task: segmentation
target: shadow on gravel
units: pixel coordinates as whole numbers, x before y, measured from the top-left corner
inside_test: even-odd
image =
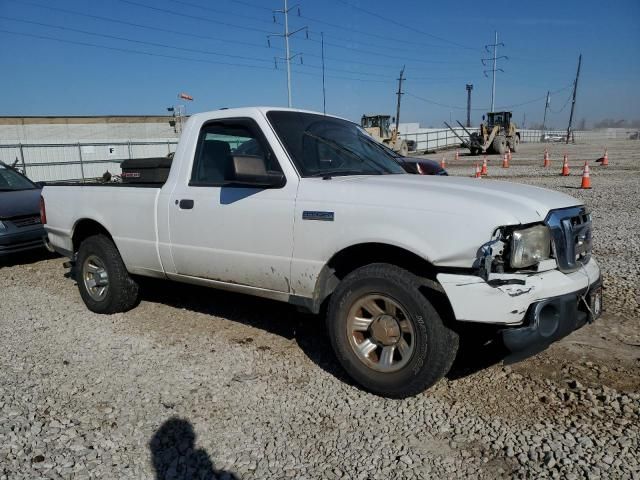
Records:
[[[141,286],[142,301],[164,304],[177,308],[219,317],[256,328],[282,337],[288,340],[294,340],[305,355],[318,366],[344,383],[355,386],[357,385],[348,377],[335,358],[327,336],[322,317],[300,312],[294,307],[288,304],[252,296],[163,280],[147,278],[137,278]],[[239,341],[242,342],[252,342],[253,338]],[[268,345],[260,347],[268,349]]]
[[[450,380],[460,379],[474,374],[480,371],[502,362],[508,354],[508,352],[500,340],[496,340],[489,337],[478,336],[476,333],[470,331],[462,333],[459,350],[453,365],[446,377]]]
[[[318,366],[345,384],[360,388],[346,373],[338,363],[331,348],[322,317],[299,312],[292,306],[284,303],[251,296],[167,281],[146,278],[139,279],[142,289],[142,300],[171,306],[177,308],[220,317],[246,325],[251,326],[296,342],[305,355]],[[464,378],[501,362],[507,353],[500,341],[492,341],[492,332],[485,330],[469,327],[460,332],[461,342],[458,354],[450,371],[446,376],[450,380]],[[254,339],[247,339],[240,342],[252,342]]]
[[[58,254],[50,252],[43,247],[42,249],[30,250],[23,252],[14,253],[7,256],[0,256],[0,269],[4,267],[10,267],[18,265],[23,265],[36,263],[42,261],[60,257]]]
[[[237,480],[237,476],[230,472],[215,469],[215,465],[208,454],[204,449],[195,449],[195,440],[196,436],[193,427],[190,422],[184,419],[174,417],[166,421],[154,434],[149,443],[156,480],[213,480],[217,479],[226,480]]]

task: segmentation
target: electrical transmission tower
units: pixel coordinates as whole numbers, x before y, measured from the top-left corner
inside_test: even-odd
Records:
[[[495,31],[495,37],[494,44],[485,45],[485,49],[489,54],[493,53],[493,56],[489,58],[485,58],[481,59],[483,65],[487,67],[487,62],[492,61],[492,68],[489,70],[484,70],[484,76],[488,77],[487,73],[492,71],[492,82],[491,105],[491,110],[493,113],[495,106],[495,96],[496,74],[497,71],[504,72],[504,70],[497,67],[497,60],[502,59],[508,60],[508,57],[503,55],[498,57],[497,52],[497,46],[504,46],[504,43],[498,41],[498,33],[499,32]],[[493,51],[492,53],[489,47],[493,47]]]
[[[267,36],[267,40],[270,47],[270,37],[283,37],[285,41],[285,57],[274,57],[275,65],[276,69],[278,60],[285,61],[287,66],[287,80],[288,102],[288,107],[292,107],[291,69],[291,60],[299,56],[302,64],[302,57],[300,53],[294,54],[292,55],[290,51],[289,38],[299,32],[304,30],[306,32],[306,36],[308,39],[308,27],[306,26],[300,28],[293,31],[289,31],[289,11],[296,9],[299,17],[300,15],[300,9],[298,5],[288,7],[288,0],[284,0],[284,8],[281,10],[273,10],[273,19],[276,24],[276,14],[283,14],[284,18],[284,33],[280,34],[271,34]]]

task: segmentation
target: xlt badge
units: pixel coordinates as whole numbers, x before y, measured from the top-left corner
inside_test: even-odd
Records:
[[[322,211],[303,211],[302,216],[303,220],[308,220],[329,221],[334,221],[334,212]]]

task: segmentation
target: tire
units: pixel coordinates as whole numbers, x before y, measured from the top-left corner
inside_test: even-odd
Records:
[[[331,343],[338,360],[350,377],[367,390],[378,395],[394,398],[404,398],[418,394],[436,383],[448,372],[455,358],[459,342],[458,335],[446,326],[433,306],[418,289],[418,279],[406,270],[389,264],[378,263],[359,268],[345,277],[338,286],[330,299],[327,317],[327,325]],[[376,310],[369,305],[371,300],[386,313],[375,316],[370,310]],[[389,319],[389,304],[395,313],[393,317],[396,327]],[[385,349],[392,351],[385,361]],[[367,356],[363,355],[362,351],[368,351]]]
[[[509,143],[510,144],[510,148],[513,153],[517,153],[519,147],[520,141],[520,139],[516,134]]]
[[[492,145],[492,149],[493,149],[495,153],[502,155],[506,152],[507,146],[507,144],[506,137],[502,135],[499,135],[494,138]]]
[[[408,155],[408,151],[409,151],[407,142],[403,140],[400,145],[399,151],[398,153],[402,156],[404,157]]]
[[[139,296],[139,288],[137,283],[131,278],[113,241],[104,235],[99,234],[87,238],[81,244],[78,252],[76,266],[76,279],[81,296],[88,309],[96,313],[109,314],[128,311],[138,304]]]

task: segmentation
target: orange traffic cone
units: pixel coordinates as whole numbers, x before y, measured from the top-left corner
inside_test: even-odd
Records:
[[[478,163],[476,163],[475,170],[475,178],[481,178],[481,171]]]
[[[570,172],[568,161],[568,156],[565,152],[564,156],[561,174],[563,176],[569,176]]]
[[[455,155],[455,160],[458,161],[459,159],[459,154],[458,150],[456,150]]]
[[[543,167],[546,168],[550,167],[550,161],[548,151],[549,150],[545,149],[544,154],[544,160]]]
[[[481,174],[482,176],[486,176],[488,175],[487,164],[487,158],[485,154],[481,170]]]
[[[510,147],[507,147],[507,151],[508,157],[509,162],[511,162],[512,159],[512,155]]]
[[[444,169],[446,168],[446,161],[444,155],[440,163],[441,168]]]
[[[608,158],[608,152],[606,148],[605,147],[604,155],[602,161],[601,166],[607,166],[609,165]]]
[[[509,168],[509,162],[508,155],[505,151],[505,153],[503,157],[502,168]]]
[[[581,185],[580,189],[589,189],[591,188],[590,175],[590,171],[589,167],[588,162],[585,161],[583,172]]]

